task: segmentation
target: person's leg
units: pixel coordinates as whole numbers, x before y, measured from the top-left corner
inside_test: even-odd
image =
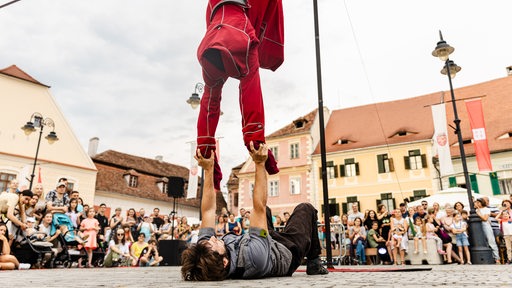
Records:
[[[505,235],[504,238],[507,251],[507,259],[510,264],[512,261],[512,235]]]
[[[239,92],[239,102],[242,119],[242,126],[243,138],[245,146],[250,150],[250,142],[253,141],[255,149],[258,149],[260,143],[265,143],[265,117],[263,99],[260,80],[259,68],[258,51],[257,47],[253,47],[249,53],[248,58],[249,73],[240,79]],[[265,167],[270,176],[279,172],[275,158],[270,149],[268,152],[268,158],[265,163]]]
[[[467,244],[465,247],[464,245],[464,251],[466,256],[467,262],[467,264],[472,264],[471,259],[471,257],[469,247]]]
[[[419,245],[418,241],[419,243],[418,239],[419,241],[418,237],[414,237],[414,247],[415,251],[414,249],[414,254],[418,254],[418,246]]]
[[[201,101],[200,110],[197,123],[197,148],[205,158],[210,158],[211,153],[215,153],[216,147],[216,140],[215,135],[221,111],[220,108],[221,97],[223,84],[227,78],[223,78],[216,80],[209,79],[207,74],[203,70],[203,78],[205,82],[204,92]],[[214,172],[214,188],[220,191],[220,182],[222,179],[222,173],[217,159],[217,155],[215,155]]]
[[[318,270],[316,274],[325,274],[329,272],[320,265],[319,256],[321,252],[321,248],[317,231],[317,211],[310,203],[302,203],[297,205],[290,217],[282,233],[271,230],[270,234],[273,239],[282,244],[290,250],[293,257],[291,266],[289,272],[290,275],[299,267],[305,256],[308,260],[308,264],[312,262],[311,266]]]
[[[422,241],[423,250],[424,254],[427,254],[427,244],[426,237],[421,237]]]

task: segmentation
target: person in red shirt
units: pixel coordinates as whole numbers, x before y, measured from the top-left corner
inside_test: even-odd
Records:
[[[259,70],[259,67],[275,71],[282,63],[284,58],[284,30],[282,6],[281,0],[209,0],[206,13],[207,31],[198,48],[197,55],[202,68],[203,79],[205,83],[205,87],[197,124],[197,147],[204,158],[209,158],[211,154],[215,152],[216,143],[215,134],[219,119],[221,95],[223,85],[230,77],[240,80],[239,93],[239,100],[242,117],[242,128],[244,144],[249,150],[249,142],[254,141],[256,150],[265,140],[265,124],[264,109]],[[268,160],[265,164],[266,171],[271,175],[279,172],[275,158],[269,150]],[[219,191],[222,174],[215,155],[214,187]]]

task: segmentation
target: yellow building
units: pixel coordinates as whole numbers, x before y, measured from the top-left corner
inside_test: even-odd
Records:
[[[465,187],[457,138],[454,133],[449,133],[448,137],[455,173],[440,178],[432,153],[433,120],[430,106],[450,99],[449,93],[441,92],[417,97],[338,110],[333,111],[326,127],[326,146],[329,206],[331,216],[347,211],[347,203],[357,202],[360,206],[360,211],[375,209],[379,203],[385,204],[389,209],[396,208],[404,199],[415,200],[435,193],[441,189],[456,186]],[[506,194],[512,194],[512,110],[512,76],[455,89],[457,103],[472,189],[483,195],[500,195],[504,199]],[[472,140],[472,134],[467,112],[463,100],[476,97],[482,98],[487,137],[493,164],[493,172],[478,172]],[[313,171],[316,175],[317,183],[317,200],[313,204],[319,208],[323,206],[323,194],[321,176],[320,148],[316,147],[313,156]],[[448,102],[446,109],[447,123],[453,127],[453,106]]]

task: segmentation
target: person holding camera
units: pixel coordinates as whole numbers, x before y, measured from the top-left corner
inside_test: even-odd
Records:
[[[154,266],[158,266],[159,264],[163,259],[163,257],[159,255],[159,253],[157,247],[157,243],[155,239],[150,239],[147,244],[148,244],[142,251],[140,255],[139,262],[139,266],[142,267]]]

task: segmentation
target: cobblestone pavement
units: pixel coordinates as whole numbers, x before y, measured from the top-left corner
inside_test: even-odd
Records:
[[[0,287],[94,287],[218,287],[268,287],[272,288],[301,287],[383,287],[433,287],[437,286],[454,287],[512,287],[512,265],[441,265],[439,266],[430,266],[432,271],[398,272],[332,272],[327,275],[309,276],[304,272],[296,272],[292,277],[272,278],[253,280],[228,280],[220,282],[186,282],[181,280],[180,267],[126,268],[61,269],[0,271]],[[382,267],[386,268],[390,266],[358,266],[362,267]],[[407,268],[414,267],[424,268],[427,266],[406,266]],[[346,269],[352,266],[341,266]]]

